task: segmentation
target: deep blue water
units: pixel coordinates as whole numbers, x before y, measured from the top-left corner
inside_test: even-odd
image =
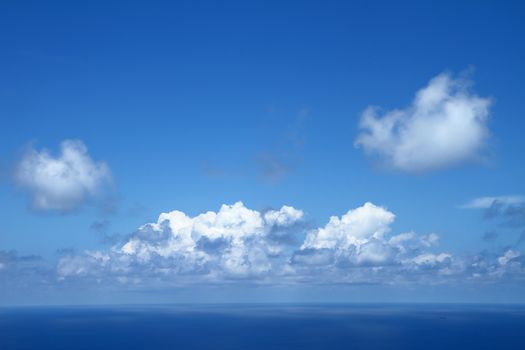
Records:
[[[525,349],[525,306],[427,305],[201,305],[197,306],[130,306],[108,307],[44,307],[0,308],[0,349],[88,349],[93,350],[116,349],[423,349]]]

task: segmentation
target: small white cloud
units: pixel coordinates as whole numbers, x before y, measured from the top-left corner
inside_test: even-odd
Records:
[[[49,210],[68,211],[76,209],[88,199],[97,195],[101,187],[110,181],[110,172],[108,166],[103,162],[96,162],[92,160],[85,145],[79,140],[67,140],[62,142],[60,153],[56,158],[46,150],[38,151],[34,149],[29,150],[18,163],[15,172],[15,181],[22,188],[28,191],[31,197],[33,207],[38,210]]]
[[[489,197],[491,196],[475,198],[466,204],[461,206],[462,208],[471,209],[487,209],[491,207],[496,203],[500,205],[508,206],[509,205],[516,205],[520,204],[525,203],[525,196],[513,195],[507,196],[497,196]]]
[[[392,245],[396,245],[400,246],[404,243],[413,239],[416,237],[416,233],[412,232],[408,232],[406,233],[402,233],[398,235],[391,237],[388,242]]]
[[[487,98],[482,98],[470,92],[468,88],[469,82],[461,79],[455,79],[448,74],[440,74],[431,80],[427,86],[418,91],[412,105],[404,109],[388,111],[380,116],[377,108],[370,107],[365,110],[360,121],[361,132],[354,143],[358,147],[362,147],[367,154],[378,156],[390,166],[403,171],[416,172],[441,168],[462,162],[479,158],[480,153],[489,134],[487,123],[491,101]]]
[[[499,264],[503,266],[507,265],[510,261],[521,256],[521,255],[519,252],[511,250],[507,250],[502,256],[498,258],[498,260]]]
[[[279,210],[270,210],[264,214],[264,218],[267,223],[271,225],[286,226],[290,226],[302,219],[304,215],[303,211],[294,208],[289,206],[284,206]]]
[[[427,265],[434,266],[440,264],[441,264],[446,261],[452,259],[452,255],[445,253],[436,254],[428,253],[424,253],[426,254],[422,254],[415,257],[411,260],[412,262],[418,265]]]

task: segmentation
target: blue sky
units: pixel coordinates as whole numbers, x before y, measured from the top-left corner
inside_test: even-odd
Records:
[[[36,271],[44,270],[49,293],[74,298],[76,286],[98,279],[115,290],[141,289],[139,301],[149,301],[152,295],[179,295],[182,283],[190,295],[225,284],[238,293],[251,283],[271,285],[273,296],[290,287],[299,298],[309,299],[307,290],[321,281],[304,281],[304,277],[329,267],[312,263],[316,258],[336,259],[329,278],[321,282],[344,300],[358,300],[359,284],[374,284],[375,300],[390,300],[386,285],[401,278],[400,299],[415,300],[433,285],[452,286],[446,298],[462,300],[464,291],[456,286],[480,273],[480,301],[522,300],[525,265],[520,237],[525,231],[524,188],[525,169],[522,107],[525,52],[525,7],[518,2],[475,1],[449,2],[334,2],[330,1],[274,2],[91,2],[87,3],[10,1],[0,4],[1,57],[0,110],[3,131],[0,140],[0,207],[3,211],[0,232],[0,280],[7,302],[36,302],[36,294],[17,299],[13,296],[21,285],[42,283]],[[242,241],[248,257],[261,250],[270,257],[268,236],[281,231],[296,238],[295,246],[280,240],[282,255],[261,278],[254,271],[233,277],[207,265],[204,281],[194,270],[196,262],[176,251],[136,261],[124,272],[115,273],[114,261],[140,252],[111,254],[135,239],[143,240],[143,249],[168,249],[138,227],[156,222],[161,213],[179,210],[192,217],[239,201],[262,217],[287,205],[301,212],[300,218],[280,223],[266,221],[255,228],[243,228],[242,232],[267,237],[256,245]],[[374,204],[373,214],[395,213],[395,220],[377,222],[364,241],[349,241],[360,229],[354,221],[329,240],[334,247],[317,237],[331,216],[344,216],[350,209],[363,208],[366,201]],[[436,109],[456,100],[457,109],[426,112],[427,102],[418,103],[416,95],[427,87],[438,89],[440,76],[447,91]],[[373,121],[396,120],[386,140],[361,123],[369,106],[377,106]],[[410,254],[386,241],[405,232],[416,232],[419,246]],[[393,255],[380,261],[360,260],[358,252],[370,243],[379,244]],[[216,265],[234,248],[227,246],[224,251],[205,252]],[[68,174],[51,172],[47,166],[54,160],[68,168]],[[72,153],[77,165],[60,158],[61,145]],[[428,248],[421,237],[439,236],[439,243]],[[512,284],[505,297],[497,296],[498,284]],[[487,265],[482,272],[468,268],[481,258]],[[101,258],[86,258],[85,251],[109,258],[102,269]],[[237,239],[223,225],[221,240]],[[331,299],[321,287],[313,300]],[[296,270],[291,278],[280,276],[290,265]],[[157,276],[159,265],[169,270],[167,278]],[[453,282],[442,276],[454,269]],[[178,270],[184,263],[192,266],[182,273]],[[359,141],[361,135],[373,135],[364,143]],[[385,271],[385,275],[372,275],[372,269]],[[447,115],[461,122],[447,124]],[[35,204],[36,198],[45,198],[47,204]],[[482,205],[471,201],[488,196]],[[309,233],[314,237],[309,245],[304,242]],[[401,273],[390,266],[405,266]],[[179,234],[170,226],[172,238]],[[422,300],[435,300],[432,293]],[[102,286],[92,292],[101,295]]]

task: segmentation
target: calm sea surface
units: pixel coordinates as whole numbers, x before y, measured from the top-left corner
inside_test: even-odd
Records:
[[[76,307],[38,307],[0,308],[0,349],[88,349],[93,350],[116,349],[371,349],[525,349],[525,306],[422,305],[216,305],[182,306],[162,306]]]

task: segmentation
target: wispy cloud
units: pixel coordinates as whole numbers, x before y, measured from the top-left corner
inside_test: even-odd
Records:
[[[483,197],[475,199],[463,206],[463,208],[474,209],[482,209],[484,218],[487,219],[493,219],[500,218],[505,226],[517,228],[525,228],[525,196],[513,195],[511,196]]]
[[[491,99],[479,97],[469,90],[470,82],[464,79],[457,79],[448,74],[443,73],[432,79],[427,86],[418,91],[411,105],[405,108],[388,111],[380,115],[379,108],[369,107],[364,111],[359,126],[362,131],[355,140],[355,146],[363,148],[366,154],[378,157],[389,166],[402,171],[419,172],[442,168],[466,161],[478,159],[489,135],[487,124]]]
[[[525,203],[525,196],[517,195],[508,195],[506,196],[489,196],[476,198],[465,204],[460,207],[470,209],[488,209],[494,205],[515,205]]]
[[[282,159],[278,156],[274,154],[269,153],[265,153],[258,156],[258,160],[257,158],[260,169],[260,174],[264,180],[268,180],[274,182],[281,180],[287,176],[289,172],[292,168],[291,164],[289,164]]]
[[[113,244],[118,243],[118,241],[122,239],[121,235],[117,233],[110,233],[111,223],[108,219],[104,219],[102,220],[96,220],[91,223],[90,228],[92,230],[96,233],[101,242],[105,244]]]
[[[298,165],[302,159],[302,153],[306,140],[305,126],[310,116],[310,110],[306,108],[299,110],[295,118],[282,135],[275,140],[273,147],[262,152],[257,156],[257,161],[259,168],[259,174],[263,180],[273,182],[277,182],[286,178]]]
[[[4,292],[15,292],[20,289],[26,289],[30,286],[33,287],[52,284],[56,274],[52,267],[38,255],[22,255],[15,251],[0,251],[0,296]]]
[[[507,195],[505,196],[489,196],[476,198],[460,207],[467,209],[477,209],[482,211],[484,219],[496,221],[500,226],[512,229],[515,231],[517,230],[519,235],[515,244],[513,245],[516,247],[522,243],[525,237],[525,196],[517,195]],[[497,232],[489,231],[482,237],[486,241],[492,241],[499,237]]]

